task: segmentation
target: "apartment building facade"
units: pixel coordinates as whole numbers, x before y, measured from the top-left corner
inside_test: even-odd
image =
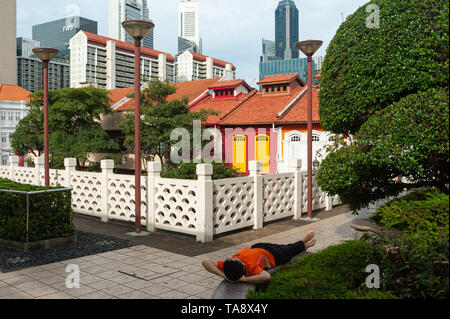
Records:
[[[190,51],[186,51],[177,57],[177,82],[192,81],[203,79],[220,78],[224,77],[228,79],[235,79],[236,72],[236,68],[233,64],[197,53]]]
[[[70,40],[70,51],[71,49],[70,61],[71,75],[70,86],[76,88],[88,84],[96,87],[110,90],[120,88],[134,87],[134,45],[127,42],[117,40],[83,31],[81,31]],[[155,79],[166,80],[170,82],[175,82],[175,60],[173,56],[168,53],[158,51],[143,47],[141,50],[141,78],[143,82]]]

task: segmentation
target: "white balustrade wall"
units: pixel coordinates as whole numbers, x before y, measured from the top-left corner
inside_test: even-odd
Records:
[[[185,180],[161,178],[161,163],[148,162],[147,176],[142,176],[141,185],[141,223],[151,232],[159,229],[183,233],[196,236],[197,240],[203,242],[212,241],[215,235],[246,228],[260,229],[268,222],[291,217],[297,220],[301,219],[307,211],[307,174],[301,171],[301,160],[291,162],[291,173],[268,175],[262,175],[262,162],[249,162],[250,176],[218,180],[212,180],[213,166],[208,164],[198,164],[197,169],[198,180]],[[101,164],[102,172],[98,173],[76,171],[76,159],[64,159],[65,170],[50,170],[50,182],[52,186],[72,187],[72,205],[74,212],[101,218],[104,223],[110,220],[135,221],[135,191],[133,175],[113,174],[114,164],[113,160],[103,160]],[[35,168],[18,167],[19,158],[13,155],[10,159],[10,166],[0,166],[0,178],[7,178],[17,182],[40,186],[44,185],[44,158],[35,158]],[[339,198],[330,196],[320,190],[314,174],[313,179],[313,210],[330,210],[339,203]]]

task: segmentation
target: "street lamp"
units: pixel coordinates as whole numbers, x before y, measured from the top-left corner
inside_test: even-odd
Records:
[[[43,62],[43,73],[44,105],[44,148],[45,170],[45,186],[48,187],[50,186],[49,170],[49,139],[48,116],[48,69],[49,61],[53,60],[59,52],[59,50],[51,48],[34,48],[33,53]]]
[[[296,47],[301,51],[307,56],[308,69],[307,76],[307,82],[308,98],[307,102],[308,108],[308,162],[307,166],[308,180],[307,187],[308,191],[308,219],[313,220],[312,213],[312,172],[313,168],[312,151],[312,71],[312,57],[322,45],[324,41],[316,40],[307,40],[296,43]]]
[[[140,66],[141,54],[141,42],[144,37],[153,30],[154,25],[151,21],[145,20],[127,20],[122,23],[123,27],[131,37],[133,37],[135,41],[135,216],[136,234],[141,234],[141,157],[141,141],[140,126],[141,114],[140,110],[141,96],[140,92],[141,82],[141,70]]]

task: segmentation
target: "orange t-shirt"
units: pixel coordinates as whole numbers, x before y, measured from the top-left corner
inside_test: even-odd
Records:
[[[246,277],[250,277],[252,276],[259,275],[264,269],[266,265],[262,257],[266,257],[270,263],[271,267],[275,267],[275,261],[273,255],[264,249],[256,248],[255,249],[245,248],[233,256],[233,258],[237,258],[243,262],[246,266]],[[219,270],[224,271],[223,269],[224,261],[217,261],[217,266]]]

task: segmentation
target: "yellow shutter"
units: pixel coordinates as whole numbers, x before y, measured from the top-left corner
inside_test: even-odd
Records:
[[[246,136],[242,135],[236,135],[233,139],[233,166],[237,171],[246,173],[247,169],[247,140]]]
[[[270,139],[268,135],[258,135],[255,139],[255,153],[256,151],[255,157],[257,161],[261,161],[263,164],[263,168],[262,172],[267,174],[270,173]]]

